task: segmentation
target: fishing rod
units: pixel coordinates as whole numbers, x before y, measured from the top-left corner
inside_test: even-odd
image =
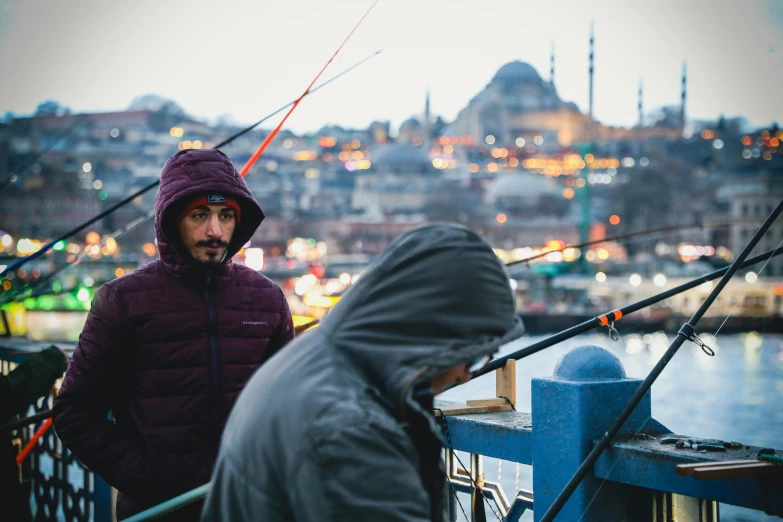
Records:
[[[52,417],[54,411],[50,409],[40,413],[23,418],[0,427],[0,434],[22,428],[29,425],[36,424],[41,421]]]
[[[699,346],[709,355],[714,355],[713,351],[701,341],[695,332],[695,327],[732,277],[743,265],[746,258],[783,210],[783,201],[781,201],[727,270],[719,282],[707,297],[693,316],[682,326],[673,342],[635,392],[619,415],[598,442],[593,448],[541,519],[541,522],[552,522],[584,478],[592,469],[596,461],[609,446],[614,438],[669,362],[687,339]]]
[[[326,68],[334,59],[345,44],[376,4],[379,0],[375,0],[356,25],[351,31],[326,64],[299,98],[274,113],[284,109],[289,105],[293,105],[291,109],[270,135],[269,134],[265,140],[243,169],[242,174],[243,178],[251,166],[258,158],[274,136],[280,129],[288,117],[304,97],[314,92],[324,84],[315,89],[311,89]],[[149,520],[153,519],[180,508],[205,496],[211,487],[211,483],[208,483],[138,514],[127,520],[140,521]],[[45,428],[51,425],[51,421],[49,418],[39,432],[43,432]],[[220,144],[217,148],[226,144],[229,140]],[[21,261],[29,260],[33,256],[29,256]],[[264,118],[256,124],[254,126],[262,122],[267,118]],[[159,184],[158,180],[153,186]],[[6,269],[0,276],[6,273]],[[380,51],[371,56],[377,55]],[[146,187],[147,190],[153,187]],[[43,247],[39,252],[44,251]],[[234,137],[237,137],[243,133],[241,133]]]
[[[252,125],[236,133],[214,147],[215,149],[219,149],[230,143],[236,139],[249,132],[256,127],[270,118],[276,115],[295,103],[297,102],[294,100],[276,110],[272,113],[266,116]],[[379,54],[383,52],[383,48],[370,55],[322,83],[313,89],[309,91],[307,95],[311,95],[329,84],[362,65]]]
[[[31,291],[47,282],[66,269],[79,263],[86,257],[91,254],[87,249],[71,261],[65,263],[40,279],[27,283],[12,295],[7,297],[0,305],[6,304],[10,302],[37,296],[33,295]],[[117,239],[137,227],[153,218],[155,214],[154,210],[148,212],[146,215],[138,217],[121,228],[109,235],[107,239],[102,242],[104,247],[108,238]],[[29,290],[32,294],[21,298],[19,297]]]
[[[506,361],[513,359],[518,360],[538,352],[553,345],[599,327],[612,325],[624,316],[640,310],[709,281],[716,279],[725,273],[730,267],[725,267],[716,271],[703,275],[696,279],[622,308],[607,313],[588,320],[527,347],[492,361],[471,376],[476,377],[483,375],[504,366]],[[771,250],[747,260],[742,264],[741,268],[745,268],[779,255],[783,254],[783,250]],[[318,324],[320,319],[316,319],[308,323],[299,326],[294,330],[297,335]]]
[[[696,279],[617,310],[596,317],[547,338],[515,352],[494,360],[472,375],[472,379],[481,376],[504,366],[506,362],[511,359],[518,360],[598,327],[609,326],[623,317],[666,299],[724,275],[732,267],[727,267],[704,275]],[[51,416],[51,411],[46,411],[1,427],[0,433],[38,422]],[[775,249],[758,255],[744,261],[739,268],[742,269],[783,254],[783,250]],[[310,328],[319,324],[319,319],[295,327],[295,334],[299,335]]]
[[[289,117],[297,107],[304,97],[309,94],[313,86],[318,80],[322,74],[331,63],[354,33],[373,9],[379,0],[375,0],[351,30],[326,63],[321,69],[299,98],[294,101],[290,109],[270,134],[269,133],[258,148],[251,156],[243,167],[240,172],[240,176],[244,178],[255,163],[280,130]]]
[[[298,326],[294,328],[295,337],[315,326],[319,324],[320,320],[316,319],[312,321]]]
[[[45,155],[52,150],[64,139],[70,136],[76,129],[85,125],[91,121],[92,117],[87,117],[84,121],[78,122],[73,125],[62,134],[55,139],[48,147],[41,151],[21,169],[14,169],[14,171],[0,183],[0,192],[2,192],[7,186],[16,181],[15,177],[17,177],[24,173],[27,169],[35,164]]]
[[[506,266],[509,267],[524,263],[528,263],[534,260],[544,257],[553,252],[562,252],[568,249],[574,249],[581,248],[605,242],[612,242],[634,237],[665,232],[692,229],[717,228],[741,224],[752,226],[757,226],[757,224],[744,221],[729,221],[725,222],[685,225],[687,226],[676,225],[639,231],[606,237],[577,244],[567,245],[561,248],[543,251],[537,254],[518,260],[507,263]]]
[[[608,326],[612,335],[616,335],[614,323],[624,317],[678,294],[696,287],[706,282],[714,280],[724,275],[732,267],[728,266],[710,273],[703,275],[698,278],[642,300],[622,308],[597,316],[526,347],[492,361],[473,374],[474,378],[503,367],[509,359],[519,360],[554,345],[596,328]],[[783,254],[783,249],[775,249],[758,255],[742,262],[739,268],[745,268]]]
[[[133,517],[134,522],[140,522],[156,518],[191,503],[196,500],[206,497],[211,487],[211,482],[201,486],[139,514]],[[736,266],[737,261],[731,266],[706,275],[688,284],[688,288],[683,285],[677,288],[683,291],[694,287],[706,281],[718,277],[734,267],[734,271],[773,257],[779,255],[782,251],[771,251],[759,255],[745,261]],[[4,430],[26,424],[26,418],[0,429],[0,433]],[[47,412],[43,412],[37,420],[32,417],[28,418],[32,423],[46,418]],[[305,329],[315,325],[320,321],[316,320],[299,327]],[[297,335],[301,332],[297,328]],[[748,252],[743,251],[746,257]],[[629,409],[634,410],[635,405]],[[626,314],[632,312],[626,310]]]
[[[41,256],[50,250],[57,242],[67,239],[114,212],[160,184],[160,180],[156,180],[145,187],[85,222],[43,245],[39,250],[31,254],[12,263],[0,272],[0,278],[9,272],[15,270],[28,262]],[[301,100],[302,96],[296,100],[292,101],[268,115],[252,125],[228,139],[222,142],[215,147],[217,149],[226,145],[238,137],[251,130],[275,115],[292,105],[298,100]],[[378,51],[373,54],[326,81],[315,88],[309,91],[307,95],[310,95],[377,55],[383,51]]]

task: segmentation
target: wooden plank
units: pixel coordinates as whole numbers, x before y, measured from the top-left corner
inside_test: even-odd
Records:
[[[693,471],[693,477],[698,480],[724,479],[783,473],[783,467],[763,462],[751,463],[741,465],[717,466],[702,468],[695,468]]]
[[[506,362],[505,366],[497,370],[496,371],[496,397],[507,397],[516,409],[516,360],[511,359]]]
[[[510,411],[513,409],[507,404],[498,405],[480,406],[457,405],[455,406],[446,406],[440,409],[443,413],[444,416],[484,413],[488,413],[506,411]],[[441,415],[440,411],[436,410],[434,413],[436,417]]]
[[[494,399],[489,399],[467,400],[466,403],[467,406],[485,406],[504,405],[508,404],[505,399],[499,398],[492,398]]]
[[[676,466],[676,473],[680,476],[688,476],[693,475],[694,470],[699,469],[707,469],[719,467],[744,466],[750,464],[761,464],[774,466],[774,464],[759,460],[751,460],[720,461],[708,462],[703,462],[687,464],[681,464]]]

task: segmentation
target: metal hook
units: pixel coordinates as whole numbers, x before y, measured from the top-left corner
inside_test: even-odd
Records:
[[[707,345],[696,335],[693,335],[688,339],[692,342],[698,345],[702,350],[706,354],[711,357],[715,356],[715,352],[712,348]]]
[[[616,328],[614,326],[614,320],[606,325],[609,331],[610,338],[614,341],[619,341],[620,337],[620,335]]]
[[[706,355],[710,356],[715,356],[715,351],[701,340],[695,332],[693,326],[687,323],[681,328],[679,333],[685,336],[687,340],[688,340],[699,346]]]

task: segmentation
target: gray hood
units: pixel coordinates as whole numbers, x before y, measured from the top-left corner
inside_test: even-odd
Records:
[[[204,510],[203,522],[346,520],[418,522],[449,519],[439,516],[448,504],[446,477],[440,462],[439,428],[430,409],[429,396],[413,397],[414,385],[446,369],[496,351],[503,342],[522,333],[515,319],[514,300],[505,269],[488,244],[470,230],[450,225],[430,225],[411,231],[393,243],[322,320],[321,326],[302,335],[266,362],[252,377],[235,404],[222,439],[221,453],[213,477],[213,486]]]
[[[426,380],[445,370],[497,351],[500,345],[522,334],[521,322],[515,319],[515,300],[505,268],[487,243],[477,234],[465,228],[447,224],[434,224],[417,228],[401,236],[379,257],[322,321],[319,333],[332,341],[336,350],[347,355],[388,398],[399,406],[413,384]]]

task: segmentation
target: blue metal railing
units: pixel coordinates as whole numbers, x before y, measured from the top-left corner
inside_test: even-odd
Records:
[[[471,493],[478,487],[501,520],[515,522],[528,509],[538,521],[640,381],[626,378],[620,362],[608,352],[598,347],[581,347],[571,351],[558,364],[554,377],[532,380],[532,413],[512,411],[444,417],[452,449],[446,452],[446,469],[452,486],[456,492]],[[783,472],[765,477],[739,477],[717,480],[697,480],[691,476],[678,476],[675,471],[677,464],[755,459],[759,449],[750,446],[728,447],[725,451],[707,453],[672,443],[697,437],[678,437],[652,418],[649,392],[605,454],[597,462],[593,471],[563,509],[558,519],[591,522],[610,519],[658,522],[667,517],[714,522],[719,519],[718,502],[739,506],[783,517]],[[31,477],[35,501],[46,515],[62,520],[108,522],[114,518],[110,487],[86,470],[50,433],[33,452]],[[507,495],[498,475],[497,483],[486,479],[482,463],[485,457],[522,465],[534,465],[533,492],[519,489],[518,470],[515,491]],[[211,487],[206,484],[129,518],[127,522],[147,522],[204,498]],[[6,358],[0,346],[0,356],[5,371],[25,357],[17,352]],[[455,452],[467,453],[467,460],[455,461]],[[46,401],[36,406],[36,412],[50,407]]]
[[[115,519],[111,487],[85,467],[75,457],[58,439],[54,430],[50,429],[41,438],[39,442],[24,463],[26,479],[30,482],[33,505],[36,506],[34,513],[41,512],[36,519],[70,522],[111,522]],[[15,339],[12,347],[9,343],[0,343],[0,368],[5,375],[32,354],[42,349],[41,343],[25,343]],[[32,415],[52,409],[52,397],[46,397],[38,401],[28,413]],[[36,423],[18,430],[24,444],[43,423],[43,419]]]

